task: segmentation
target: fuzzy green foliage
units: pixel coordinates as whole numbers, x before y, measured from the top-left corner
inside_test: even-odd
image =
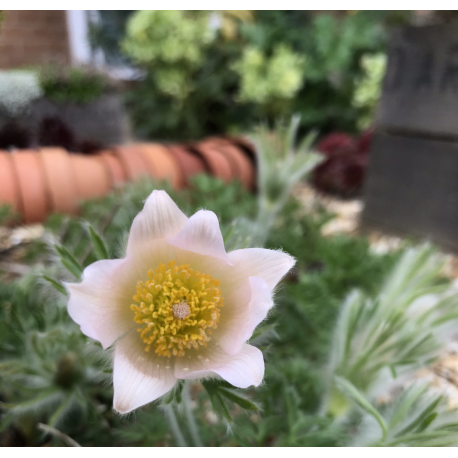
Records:
[[[276,298],[277,305],[269,319],[253,336],[252,342],[263,350],[266,358],[266,380],[262,387],[244,393],[226,386],[209,387],[217,404],[220,397],[233,421],[233,435],[228,436],[223,410],[221,419],[215,418],[207,391],[200,388],[197,394],[196,418],[205,445],[336,445],[345,443],[342,430],[330,420],[317,417],[316,412],[323,389],[322,370],[341,299],[352,287],[359,287],[368,292],[372,291],[393,263],[393,256],[373,256],[365,240],[340,237],[325,240],[320,234],[320,228],[329,217],[325,213],[312,217],[301,213],[299,205],[293,198],[280,214],[266,245],[289,250],[299,259],[296,271],[281,287]],[[29,277],[0,286],[1,307],[0,391],[3,403],[2,426],[5,431],[18,431],[23,444],[37,445],[46,442],[62,446],[62,440],[38,433],[37,422],[52,424],[82,445],[175,445],[158,403],[140,409],[135,416],[119,418],[111,410],[110,368],[98,345],[83,335],[67,314],[65,307],[66,298],[45,281],[38,281],[39,267]],[[31,262],[43,262],[48,266],[42,273],[55,280],[74,280],[71,273],[57,268],[54,243],[64,245],[78,263],[83,266],[97,259],[93,244],[101,244],[91,238],[87,220],[103,241],[110,254],[121,254],[126,232],[145,198],[155,186],[151,181],[144,181],[115,192],[101,201],[86,202],[80,219],[54,215],[47,223],[48,235],[34,247]],[[236,183],[226,185],[213,178],[203,176],[195,178],[193,188],[188,192],[168,192],[188,215],[202,206],[217,212],[224,232],[229,230],[235,217],[249,217],[256,213],[256,199]],[[260,409],[243,412],[247,406]]]
[[[65,72],[50,67],[45,69],[40,72],[40,84],[44,95],[49,98],[58,102],[63,102],[88,103],[102,96],[108,90],[108,84],[105,77],[97,73],[85,71],[81,69],[75,68]]]
[[[284,279],[276,294],[276,306],[249,341],[262,350],[266,363],[265,382],[257,389],[239,390],[224,382],[178,384],[163,400],[141,408],[134,415],[121,417],[112,412],[112,398],[110,353],[85,336],[67,314],[61,281],[75,281],[83,267],[100,258],[122,256],[129,227],[152,189],[165,187],[148,179],[117,190],[104,199],[86,202],[79,218],[55,215],[46,223],[47,235],[30,246],[27,261],[36,265],[26,277],[0,284],[0,444],[63,445],[61,438],[37,430],[38,422],[53,427],[85,446],[166,446],[203,443],[207,446],[332,446],[360,444],[383,445],[453,444],[454,417],[445,413],[444,400],[432,398],[429,390],[420,391],[394,401],[393,407],[380,408],[374,404],[373,384],[383,367],[393,366],[393,376],[406,361],[405,354],[414,351],[408,359],[426,363],[436,356],[438,324],[455,319],[454,304],[456,297],[449,292],[426,309],[412,306],[415,299],[443,293],[448,286],[439,275],[440,263],[429,246],[386,255],[372,254],[368,240],[341,235],[324,239],[320,230],[330,216],[324,210],[305,215],[300,203],[295,198],[288,198],[277,212],[265,242],[265,247],[286,250],[297,258],[296,269]],[[191,189],[178,192],[165,188],[187,215],[205,206],[218,215],[225,236],[239,229],[234,220],[255,218],[259,204],[239,183],[225,184],[214,178],[202,176],[194,178]],[[183,426],[181,435],[173,434],[164,417]],[[200,439],[192,433],[189,407],[193,408]],[[351,303],[356,293],[361,314],[355,314]],[[391,326],[388,340],[383,342],[384,330]],[[195,405],[188,404],[190,387]],[[371,358],[363,358],[370,350]]]
[[[402,390],[389,402],[381,406],[375,407],[369,404],[353,385],[342,379],[340,385],[353,401],[360,406],[363,414],[358,433],[354,437],[351,445],[362,446],[376,446],[391,447],[395,446],[430,447],[458,446],[458,410],[449,408],[444,396],[429,389],[427,385],[423,385],[417,382]],[[379,428],[375,427],[374,422],[378,423]]]
[[[5,225],[5,226],[17,220],[20,215],[15,212],[11,206],[11,205],[7,204],[3,204],[1,205],[0,206],[0,226]]]
[[[61,296],[55,294],[46,286],[39,283],[38,271],[32,271],[29,275],[14,283],[3,285],[0,289],[0,365],[1,421],[1,429],[14,428],[19,430],[23,441],[30,444],[42,442],[42,438],[36,427],[36,423],[42,421],[50,426],[60,426],[63,419],[67,422],[72,417],[100,418],[100,410],[110,397],[110,390],[104,387],[107,380],[106,367],[106,357],[102,356],[100,346],[87,339],[69,317]]]
[[[331,355],[331,373],[344,377],[365,393],[369,393],[384,370],[390,370],[395,375],[402,370],[422,367],[433,360],[441,346],[440,336],[444,335],[444,326],[458,317],[458,296],[450,293],[450,282],[440,276],[442,264],[430,246],[418,248],[412,248],[405,253],[376,296],[368,297],[358,291],[352,292],[344,303],[334,337],[333,349]],[[424,305],[417,303],[421,297],[426,298]]]

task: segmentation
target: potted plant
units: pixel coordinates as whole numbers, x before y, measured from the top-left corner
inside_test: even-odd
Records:
[[[40,84],[44,94],[32,102],[29,119],[29,123],[38,137],[39,143],[43,146],[49,146],[45,143],[56,145],[56,139],[52,136],[59,137],[58,124],[65,125],[69,130],[72,137],[69,142],[67,149],[83,151],[106,145],[123,143],[129,136],[129,130],[127,118],[123,105],[122,99],[113,82],[104,75],[93,71],[76,68],[64,70],[49,68],[40,72]]]
[[[38,146],[59,146],[73,152],[89,153],[108,145],[124,143],[129,137],[128,119],[123,105],[122,95],[112,80],[105,75],[89,69],[78,68],[62,69],[55,67],[50,67],[39,70],[0,71],[0,149],[23,148],[34,148]]]

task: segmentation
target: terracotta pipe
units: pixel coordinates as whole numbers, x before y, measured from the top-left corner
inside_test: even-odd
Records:
[[[175,159],[181,171],[183,186],[187,187],[190,183],[190,178],[199,174],[207,174],[211,172],[205,164],[200,155],[192,151],[184,145],[177,144],[175,145],[171,144],[166,146]]]
[[[183,178],[176,159],[164,145],[156,143],[140,143],[135,145],[142,157],[148,165],[151,176],[158,181],[165,180],[171,182],[173,188],[177,189],[183,186]]]
[[[234,177],[233,169],[229,161],[224,154],[211,144],[205,144],[205,142],[201,142],[196,144],[190,145],[190,148],[201,156],[212,174],[225,182],[230,182]]]
[[[0,151],[0,205],[6,204],[11,206],[13,211],[22,215],[23,210],[18,181],[16,177],[15,169],[11,158],[11,154],[5,151]]]
[[[142,176],[149,176],[149,167],[147,163],[142,156],[135,144],[129,145],[115,146],[110,148],[114,154],[119,160],[121,165],[128,180],[134,180]]]
[[[126,182],[127,181],[127,177],[121,164],[119,159],[115,156],[111,150],[103,150],[97,155],[92,156],[98,159],[105,166],[109,176],[110,180],[112,186],[116,186]]]
[[[97,197],[102,197],[109,193],[111,186],[111,182],[109,172],[105,166],[105,164],[99,161],[97,157],[78,154],[71,154],[69,157],[71,167],[74,173],[76,190],[76,196],[78,200],[85,200]]]
[[[238,178],[247,189],[253,189],[255,182],[255,172],[253,164],[246,154],[238,147],[226,139],[218,138],[213,138],[204,141],[203,143],[211,146],[217,149],[225,155],[231,165],[234,178]]]
[[[189,180],[192,176],[203,173],[212,174],[227,182],[238,177],[247,188],[252,189],[255,183],[255,168],[249,152],[251,144],[241,145],[245,140],[231,137],[223,138],[207,138],[199,143],[165,145],[154,143],[139,143],[123,146],[114,146],[89,157],[77,154],[71,154],[60,148],[42,148],[36,151],[28,150],[19,150],[12,153],[0,150],[0,203],[10,204],[15,212],[20,213],[26,223],[43,221],[50,212],[69,213],[76,213],[80,200],[104,196],[109,192],[110,188],[143,176],[151,176],[158,180],[168,179],[175,189],[189,185]]]
[[[23,221],[27,224],[43,221],[50,212],[50,197],[47,192],[47,186],[45,176],[45,172],[42,161],[36,151],[26,150],[21,150],[21,153],[11,153],[11,158],[19,186],[22,203],[23,213]]]
[[[42,161],[44,166],[47,188],[50,196],[51,206],[51,211],[59,213],[67,213],[74,214],[77,210],[77,194],[74,174],[71,165],[68,152],[60,148],[41,148],[39,152],[39,156]]]

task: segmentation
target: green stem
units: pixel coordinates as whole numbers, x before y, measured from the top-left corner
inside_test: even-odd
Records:
[[[189,428],[194,446],[199,447],[204,447],[200,437],[197,425],[191,406],[191,398],[190,393],[189,384],[185,382],[183,389],[183,401],[185,412],[186,417],[188,422]]]
[[[183,435],[180,428],[175,412],[172,405],[165,405],[165,412],[177,444],[180,447],[187,447],[187,445]]]
[[[253,239],[252,246],[258,246],[263,247],[266,242],[272,226],[275,219],[279,210],[278,205],[270,202],[266,199],[261,197],[258,204],[258,212],[256,220],[256,233]]]

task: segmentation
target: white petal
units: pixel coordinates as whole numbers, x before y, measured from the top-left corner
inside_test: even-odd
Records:
[[[128,255],[142,250],[145,244],[150,241],[156,239],[170,237],[174,237],[186,224],[187,218],[168,195],[165,191],[154,190],[146,201],[143,209],[135,218],[132,225],[129,236],[127,250]]]
[[[136,290],[136,281],[132,266],[125,258],[115,260],[103,260],[93,263],[84,270],[82,283],[69,283],[65,285],[69,292],[68,312],[73,320],[81,326],[81,331],[86,335],[101,342],[103,347],[106,348],[135,325],[134,314],[130,309],[132,298]]]
[[[283,252],[259,248],[249,248],[233,251],[228,254],[230,262],[235,266],[232,282],[240,281],[243,277],[247,278],[253,276],[262,278],[268,285],[272,291],[278,283],[287,272],[295,265],[295,259],[288,254]]]
[[[171,359],[144,350],[144,344],[137,332],[133,330],[117,343],[115,350],[113,373],[114,397],[113,409],[124,414],[155,400],[169,391],[174,385],[176,380]]]
[[[229,297],[225,298],[224,305],[221,310],[221,318],[217,329],[213,332],[213,337],[225,352],[232,354],[239,352],[242,347],[252,335],[255,329],[266,317],[268,312],[273,305],[272,293],[269,287],[265,281],[258,277],[250,277],[248,282],[238,289]]]
[[[200,210],[190,217],[182,230],[174,237],[168,239],[168,243],[176,247],[202,255],[206,255],[221,259],[230,264],[224,245],[224,242],[216,215],[210,211]]]
[[[218,375],[233,385],[240,388],[246,388],[252,385],[257,386],[261,383],[264,375],[264,362],[262,352],[257,348],[247,344],[244,344],[240,352],[234,355],[229,355],[220,348],[214,347],[201,348],[197,350],[188,350],[186,356],[176,359],[175,366],[175,375],[177,379],[193,379],[207,377],[212,375],[212,373]]]

